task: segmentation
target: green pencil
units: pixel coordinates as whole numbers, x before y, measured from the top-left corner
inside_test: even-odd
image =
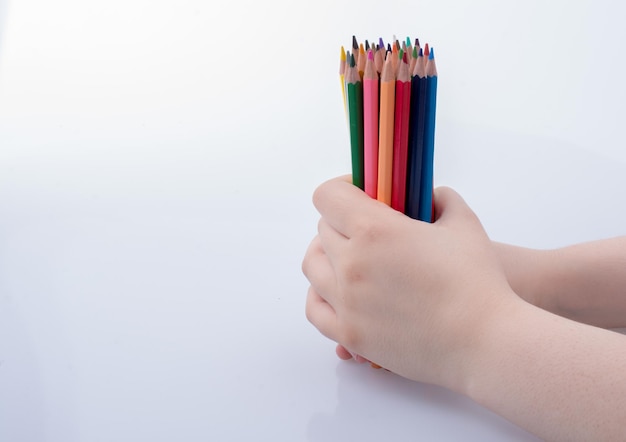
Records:
[[[364,190],[364,149],[363,118],[363,84],[355,63],[354,54],[350,54],[350,65],[346,72],[346,89],[350,135],[352,167],[352,176],[353,184]]]

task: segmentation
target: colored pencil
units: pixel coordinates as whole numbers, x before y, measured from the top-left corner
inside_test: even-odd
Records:
[[[415,64],[411,82],[411,106],[408,155],[407,168],[407,184],[405,213],[410,217],[414,219],[419,219],[419,213],[421,190],[421,183],[424,143],[424,119],[425,111],[426,79],[425,66],[423,62],[423,53],[421,49],[418,54],[418,59]]]
[[[367,55],[365,51],[364,46],[363,44],[360,44],[359,51],[359,56],[357,65],[357,69],[362,80],[364,73],[365,66],[367,59]]]
[[[380,77],[384,63],[385,52],[386,53],[384,45],[379,45],[374,55],[374,59],[377,72]]]
[[[433,200],[432,196],[433,190],[434,143],[435,133],[437,81],[438,78],[433,49],[430,48],[428,60],[426,64],[426,103],[425,108],[424,151],[422,169],[421,190],[419,216],[420,220],[429,222],[433,222]]]
[[[343,104],[344,108],[344,112],[346,116],[346,121],[348,118],[348,114],[346,97],[345,80],[345,75],[346,65],[347,59],[345,50],[342,45],[340,56],[340,64],[339,71],[341,87]]]
[[[356,67],[356,63],[354,58],[354,54],[351,54],[350,65],[346,72],[346,85],[350,133],[352,168],[352,176],[353,184],[364,190],[363,173],[363,94],[362,81]]]
[[[405,213],[405,207],[408,146],[409,129],[411,77],[409,71],[406,54],[399,63],[398,74],[396,81],[395,99],[394,130],[393,165],[392,170],[392,186],[391,207],[398,211]]]
[[[352,40],[352,54],[354,54],[355,59],[355,63],[358,63],[359,49],[359,44],[357,40],[355,35],[353,35]]]
[[[378,132],[379,116],[379,78],[374,63],[374,55],[371,49],[368,54],[364,72],[363,83],[363,108],[364,130],[364,191],[371,197],[377,199],[378,173],[378,156],[379,136]]]
[[[348,121],[352,167],[352,182],[368,195],[417,220],[433,223],[433,185],[436,102],[438,78],[434,52],[427,42],[422,48],[419,39],[400,41],[395,36],[386,44],[380,37],[377,44],[366,41],[361,45],[353,34],[351,50],[347,51],[341,46],[339,74],[342,86],[344,109]]]
[[[379,122],[379,151],[378,170],[377,199],[387,205],[391,205],[392,176],[393,156],[393,140],[395,101],[395,78],[392,60],[395,58],[391,52],[387,52],[380,81],[380,99]]]

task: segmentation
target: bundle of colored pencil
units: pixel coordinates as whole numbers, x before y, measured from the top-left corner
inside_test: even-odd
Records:
[[[370,196],[415,219],[433,222],[433,171],[437,76],[434,52],[427,44],[422,49],[417,38],[413,45],[409,37],[402,44],[396,39],[385,47],[382,37],[377,44],[359,43],[353,35],[352,52],[341,48],[340,75],[345,110],[348,122],[350,135],[353,183],[362,189]]]

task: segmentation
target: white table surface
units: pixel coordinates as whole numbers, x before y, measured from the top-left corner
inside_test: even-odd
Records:
[[[322,180],[349,172],[349,150],[337,75],[339,45],[349,45],[353,33],[362,39],[415,36],[435,46],[440,72],[435,183],[455,187],[478,213],[492,239],[543,249],[624,233],[626,67],[622,58],[624,6],[614,1],[440,1],[422,5],[412,2],[261,1],[207,2],[192,0],[173,2],[139,0],[86,1],[0,0],[0,441],[135,441],[534,440],[529,434],[465,398],[433,386],[410,382],[387,372],[337,360],[333,344],[321,336],[303,317],[307,282],[300,272],[301,258],[316,229],[317,217],[309,198]]]

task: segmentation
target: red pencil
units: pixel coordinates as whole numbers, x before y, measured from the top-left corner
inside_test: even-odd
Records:
[[[401,62],[399,62],[398,75],[396,80],[395,101],[394,126],[393,161],[392,174],[392,184],[391,207],[398,211],[404,213],[405,209],[407,165],[408,155],[408,143],[411,87],[411,78],[407,61],[407,54],[405,53]]]

